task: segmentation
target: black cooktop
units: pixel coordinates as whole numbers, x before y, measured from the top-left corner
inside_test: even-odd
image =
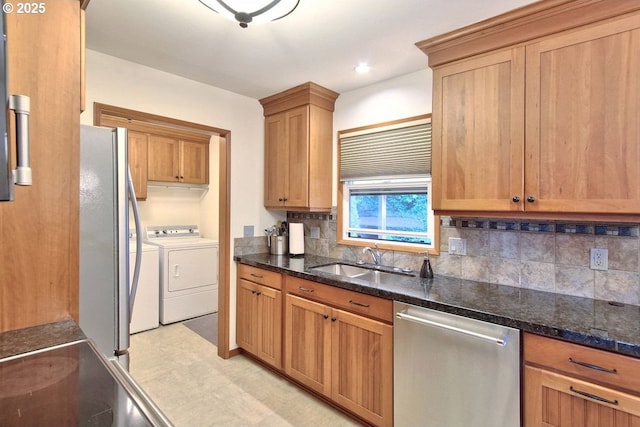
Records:
[[[43,351],[27,354],[0,361],[0,426],[20,427],[25,426],[149,426],[153,425],[146,416],[131,392],[118,381],[109,361],[100,357],[87,341],[81,341]]]

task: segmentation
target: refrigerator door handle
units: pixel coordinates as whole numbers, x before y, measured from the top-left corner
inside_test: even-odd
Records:
[[[133,309],[138,286],[142,253],[142,231],[138,206],[136,201],[136,197],[129,165],[127,167],[127,177],[129,192],[129,198],[132,208],[136,232],[136,253],[134,271],[130,289],[129,323],[130,322],[133,314]]]
[[[16,134],[16,169],[13,171],[15,184],[20,185],[28,186],[32,185],[32,171],[30,165],[29,121],[30,107],[30,97],[23,95],[12,95],[9,99],[9,108],[15,112]]]

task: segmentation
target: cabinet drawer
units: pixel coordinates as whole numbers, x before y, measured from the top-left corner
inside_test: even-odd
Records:
[[[238,277],[247,280],[277,289],[282,289],[282,275],[279,273],[242,264],[238,264]]]
[[[286,276],[286,288],[288,293],[296,295],[347,310],[348,311],[384,321],[388,323],[393,323],[393,301],[353,291],[343,289],[315,282],[297,278],[290,276]]]
[[[622,355],[610,353],[606,351],[532,334],[526,333],[524,339],[524,359],[527,364],[534,364],[547,367],[553,370],[562,372],[616,388],[629,390],[636,393],[640,393],[640,359]]]

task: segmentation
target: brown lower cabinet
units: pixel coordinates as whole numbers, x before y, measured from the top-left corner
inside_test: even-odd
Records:
[[[238,272],[237,301],[237,342],[240,347],[277,369],[282,367],[282,296],[280,291],[282,278],[279,273],[267,271],[244,265],[239,265]]]
[[[640,359],[625,356],[562,341],[525,333],[524,348],[524,427],[550,426],[557,427],[589,426],[594,427],[640,427]]]
[[[371,296],[244,265],[238,265],[237,343],[241,348],[273,366],[295,381],[320,394],[369,423],[378,426],[391,426],[393,422],[393,314],[392,301]],[[278,305],[283,297],[282,317],[278,316]],[[280,285],[283,281],[282,293],[274,287]],[[276,350],[282,341],[282,355]]]

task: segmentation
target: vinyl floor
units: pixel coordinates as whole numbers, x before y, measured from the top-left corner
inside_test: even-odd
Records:
[[[217,349],[213,343],[182,323],[177,323],[132,335],[130,350],[130,373],[176,427],[235,426],[300,426],[329,427],[354,426],[359,425],[338,411],[242,355],[225,360],[217,357]]]

